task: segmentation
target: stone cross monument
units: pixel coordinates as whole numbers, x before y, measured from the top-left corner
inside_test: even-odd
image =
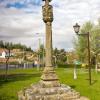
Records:
[[[52,30],[53,14],[53,7],[48,3],[52,0],[43,0],[41,1],[45,1],[45,5],[43,7],[42,5],[43,15],[43,21],[45,22],[46,30],[46,62],[44,70],[42,75],[41,78],[40,82],[39,82],[36,84],[32,84],[30,87],[26,88],[18,93],[18,100],[89,100],[86,98],[80,97],[80,96],[79,92],[77,92],[69,87],[70,86],[63,85],[65,84],[60,84],[60,83],[52,65]]]
[[[42,84],[48,87],[56,86],[60,86],[60,83],[59,83],[57,75],[55,74],[54,67],[52,65],[52,29],[53,15],[53,9],[52,5],[49,5],[49,2],[52,0],[42,0],[45,1],[45,5],[43,7],[42,5],[43,17],[43,21],[45,22],[46,30],[46,60],[45,67],[42,77],[41,75],[41,79],[42,81],[40,82],[44,83]]]

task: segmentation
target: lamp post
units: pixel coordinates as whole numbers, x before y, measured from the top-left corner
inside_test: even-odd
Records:
[[[44,60],[45,54],[44,56],[45,53],[45,51],[44,48],[45,50],[44,45],[44,36],[40,36],[39,37],[40,33],[36,33],[36,36],[37,34],[39,38],[38,39],[38,52],[41,48],[42,42],[43,44],[43,49],[42,54],[43,52],[42,57],[42,62],[41,59],[40,53],[38,54],[39,66],[41,63],[43,67],[45,64],[44,65]]]
[[[41,40],[42,39],[38,38],[38,63],[37,67],[40,67],[40,51],[39,53],[40,50]],[[36,33],[36,35],[39,35],[39,33]]]
[[[89,74],[89,83],[91,86],[91,68],[90,63],[91,65],[90,58],[90,33],[88,32],[83,34],[79,34],[80,26],[80,24],[79,26],[77,22],[73,27],[76,34],[80,36],[86,36],[87,37],[87,41],[88,53],[88,62]]]

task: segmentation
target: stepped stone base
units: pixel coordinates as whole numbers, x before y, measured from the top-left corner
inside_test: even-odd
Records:
[[[80,96],[79,92],[77,92],[69,87],[70,86],[62,85],[58,87],[54,87],[46,88],[48,87],[44,88],[41,84],[41,82],[35,85],[32,85],[28,88],[24,90],[19,92],[18,95],[18,99],[21,100],[90,100],[88,98],[82,97]]]
[[[41,77],[41,81],[37,84],[35,85],[33,84],[29,87],[23,90],[18,93],[18,99],[21,100],[90,100],[88,99],[80,96],[79,92],[77,92],[68,86],[61,84],[60,83],[58,78],[53,68],[54,67],[45,67],[45,68]]]

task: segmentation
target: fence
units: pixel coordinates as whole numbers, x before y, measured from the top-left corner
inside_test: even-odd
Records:
[[[33,68],[33,64],[27,63],[23,63],[25,64],[12,64],[14,65],[8,64],[8,69],[12,69],[25,68],[23,69],[29,68]],[[0,64],[0,70],[5,70],[6,68],[6,64]]]

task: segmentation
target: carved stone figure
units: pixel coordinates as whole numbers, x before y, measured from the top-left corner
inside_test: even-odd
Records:
[[[48,6],[42,6],[43,14],[43,19],[45,23],[48,22],[52,22],[53,20],[53,7],[50,5],[46,5]]]

